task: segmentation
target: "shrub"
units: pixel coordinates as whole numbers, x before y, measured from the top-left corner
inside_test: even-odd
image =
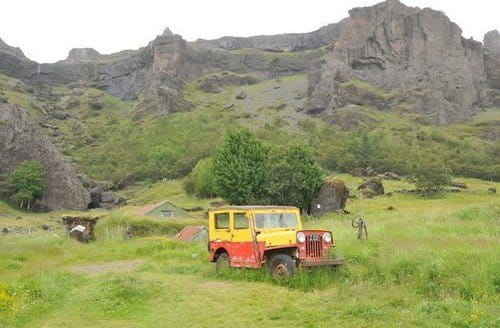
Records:
[[[417,152],[408,165],[408,170],[412,175],[415,181],[415,184],[417,188],[422,190],[427,193],[439,191],[450,182],[449,172],[442,159],[437,156],[425,151]]]
[[[265,185],[268,166],[268,150],[249,130],[235,130],[229,132],[215,152],[213,163],[213,169],[217,194],[225,199],[232,204],[238,205],[252,203],[258,203],[262,198],[265,193]]]
[[[45,173],[44,169],[40,163],[36,161],[25,161],[7,178],[7,193],[10,199],[18,204],[22,207],[26,206],[29,211],[31,207],[32,202],[42,197],[46,185],[45,178]]]
[[[216,183],[215,176],[213,173],[213,158],[206,158],[199,161],[193,169],[191,173],[184,179],[183,183],[185,191],[189,194],[195,195],[198,197],[203,197],[207,198],[216,196]]]
[[[318,165],[310,149],[301,144],[291,146],[282,156],[278,152],[270,161],[269,179],[266,180],[269,202],[278,205],[294,205],[303,209],[307,209],[309,204],[316,194],[323,182],[324,172],[322,168]]]

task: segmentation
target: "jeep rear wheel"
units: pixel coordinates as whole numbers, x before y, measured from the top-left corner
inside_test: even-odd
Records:
[[[229,268],[229,257],[227,253],[226,252],[222,252],[224,253],[219,254],[216,260],[216,269],[217,271],[221,271],[226,269]]]
[[[272,257],[269,264],[269,270],[272,277],[278,279],[285,279],[293,275],[295,271],[295,263],[293,259],[288,255],[284,254],[280,254]]]

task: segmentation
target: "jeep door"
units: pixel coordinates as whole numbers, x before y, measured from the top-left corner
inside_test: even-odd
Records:
[[[231,261],[234,265],[244,267],[260,267],[261,263],[260,257],[259,246],[254,240],[251,227],[251,216],[245,212],[233,212],[231,216],[231,239],[232,257]]]

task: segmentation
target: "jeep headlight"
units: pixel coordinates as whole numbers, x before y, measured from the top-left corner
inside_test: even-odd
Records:
[[[327,232],[323,234],[323,241],[327,243],[331,243],[332,239],[332,236],[330,232]]]
[[[306,237],[304,233],[302,232],[298,232],[297,235],[297,241],[300,243],[304,243],[306,241]]]

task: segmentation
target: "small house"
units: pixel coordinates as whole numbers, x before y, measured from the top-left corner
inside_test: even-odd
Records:
[[[138,210],[138,214],[146,216],[150,216],[155,217],[166,219],[183,218],[188,218],[191,216],[187,212],[182,209],[169,201],[166,200],[155,204],[149,205]]]

